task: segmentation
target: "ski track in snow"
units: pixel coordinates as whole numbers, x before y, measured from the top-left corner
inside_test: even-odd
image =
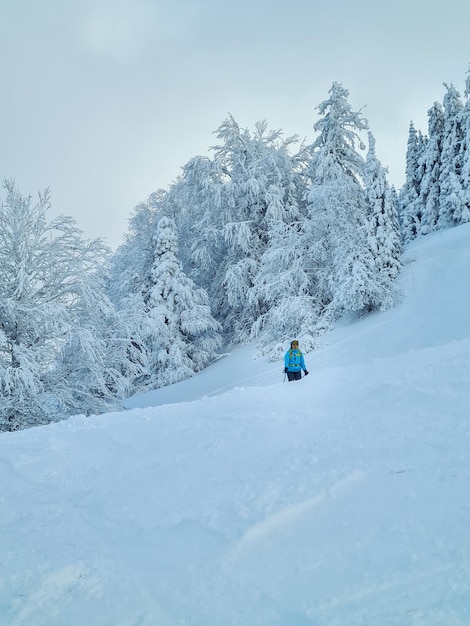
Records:
[[[265,537],[270,534],[278,532],[283,532],[287,526],[298,520],[322,504],[328,497],[335,497],[335,494],[342,489],[350,482],[358,480],[362,477],[362,472],[358,471],[350,474],[334,484],[328,493],[322,493],[314,497],[286,507],[277,512],[261,522],[248,529],[236,547],[236,551],[242,550],[247,546]]]

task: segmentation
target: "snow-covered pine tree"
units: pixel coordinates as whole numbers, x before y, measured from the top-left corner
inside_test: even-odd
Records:
[[[402,251],[402,244],[403,240],[402,233],[402,228],[400,220],[400,208],[398,194],[396,188],[392,185],[390,188],[390,198],[393,208],[393,213],[397,216],[396,223],[396,236],[399,243],[400,248]]]
[[[464,214],[465,201],[464,197],[462,176],[463,160],[462,146],[464,137],[463,120],[463,105],[458,91],[454,86],[445,84],[447,90],[443,100],[444,110],[444,117],[440,179],[439,177],[440,194],[438,228],[443,229],[455,226],[465,221]]]
[[[158,221],[161,217],[167,193],[163,191],[156,191],[147,201],[140,204],[135,208],[129,221],[129,229],[124,242],[120,245],[111,259],[107,283],[107,291],[118,312],[119,320],[118,327],[112,336],[120,340],[112,356],[113,365],[119,370],[128,383],[128,394],[142,390],[151,377],[148,367],[147,339],[149,333],[147,312],[143,297],[151,287],[151,270],[153,262],[153,241]]]
[[[426,144],[426,139],[420,131],[416,131],[413,122],[410,122],[406,156],[406,173],[405,182],[401,189],[398,197],[399,203],[399,214],[402,231],[402,235],[404,243],[409,243],[418,236],[421,231],[421,219],[424,208],[422,204],[420,187],[423,175],[423,160],[422,156],[424,152]]]
[[[203,289],[196,287],[192,280],[185,275],[177,255],[177,235],[175,222],[167,217],[163,217],[158,221],[154,244],[154,261],[151,272],[152,283],[144,299],[148,321],[147,348],[151,378],[148,385],[159,387],[177,382],[191,376],[209,364],[216,357],[217,349],[221,346],[220,326],[212,316],[207,295]]]
[[[462,114],[462,124],[463,136],[461,149],[462,155],[462,172],[463,204],[462,216],[461,221],[466,222],[470,221],[470,67],[467,73],[465,92],[464,93],[466,100]]]
[[[422,207],[421,221],[418,236],[424,235],[428,234],[436,229],[440,210],[440,177],[444,122],[444,118],[441,104],[437,102],[428,110],[428,139],[419,160],[420,167],[423,173],[420,185],[420,203]]]
[[[389,282],[393,281],[399,274],[401,267],[401,245],[397,209],[386,176],[386,171],[376,156],[375,145],[375,139],[369,131],[369,148],[366,160],[364,174],[364,181],[367,205],[367,215],[368,243],[378,271],[386,276]],[[389,305],[393,301],[389,301],[381,306]],[[392,289],[389,296],[393,296]]]
[[[107,376],[103,356],[107,350],[102,338],[96,333],[97,323],[92,314],[104,295],[94,283],[96,274],[108,253],[100,241],[85,242],[72,219],[62,215],[48,223],[46,214],[50,204],[48,191],[40,195],[37,204],[29,197],[23,197],[12,181],[5,181],[6,196],[0,207],[0,341],[0,430],[13,430],[61,419],[75,412],[90,412],[110,405],[115,388],[108,386],[113,375]],[[71,360],[67,355],[72,344],[76,349]],[[83,385],[91,387],[84,395]],[[120,384],[117,376],[113,386]],[[82,318],[87,310],[87,319]]]
[[[318,108],[321,117],[313,126],[320,134],[311,147],[310,175],[312,182],[308,195],[310,214],[310,249],[319,267],[316,273],[322,301],[328,306],[328,313],[334,319],[350,312],[368,311],[382,306],[387,303],[390,284],[385,282],[382,274],[377,271],[371,251],[368,245],[367,202],[362,184],[364,173],[364,159],[355,148],[365,149],[358,133],[367,129],[367,123],[360,113],[353,111],[348,101],[349,92],[339,83],[333,83],[329,96]]]
[[[120,309],[126,308],[124,301],[128,302],[129,297],[134,298],[136,294],[140,294],[141,299],[150,287],[150,276],[154,250],[153,241],[159,219],[166,214],[169,194],[163,190],[159,190],[151,195],[147,201],[139,204],[134,210],[129,220],[129,229],[124,241],[117,249],[111,260],[107,285],[109,295],[114,304]]]
[[[162,217],[172,214],[178,217],[183,224],[185,217],[184,210],[179,210],[181,203],[186,197],[180,190],[186,185],[179,179],[168,191],[160,190],[150,195],[147,201],[140,204],[136,207],[129,221],[129,230],[124,242],[117,250],[112,260],[108,285],[108,291],[119,312],[121,343],[121,350],[114,353],[121,359],[116,365],[129,382],[130,390],[135,392],[158,386],[155,359],[155,354],[160,348],[160,334],[150,314],[149,301],[151,292],[154,286],[155,244],[158,231],[158,224]],[[186,249],[190,247],[191,238],[194,233],[185,234]],[[125,349],[124,359],[121,351]]]

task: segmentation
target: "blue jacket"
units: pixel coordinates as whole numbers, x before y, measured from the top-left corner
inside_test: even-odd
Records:
[[[286,353],[284,358],[284,362],[285,366],[289,371],[296,372],[307,369],[306,368],[302,352],[298,349],[289,349]]]

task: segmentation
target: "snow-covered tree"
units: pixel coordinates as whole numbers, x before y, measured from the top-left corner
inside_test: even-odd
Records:
[[[147,386],[162,386],[180,381],[199,371],[215,358],[221,343],[220,334],[220,326],[212,316],[207,295],[203,289],[196,287],[192,280],[185,275],[177,255],[177,235],[175,222],[166,216],[159,220],[154,241],[154,261],[151,271],[151,284],[144,297],[147,335],[143,338],[147,349],[149,379]]]
[[[185,181],[180,180],[167,192],[160,190],[136,208],[129,222],[129,232],[124,243],[118,248],[112,262],[108,289],[118,309],[124,336],[121,340],[126,347],[127,360],[122,365],[131,381],[133,391],[162,386],[189,377],[214,358],[220,343],[219,328],[210,311],[208,295],[204,289],[199,287],[186,275],[178,254],[176,223],[168,214],[174,214],[183,225],[190,220],[184,210],[178,211],[182,201],[188,197],[182,190]],[[193,224],[192,232],[189,228],[185,233],[186,258],[189,264],[192,239],[198,230]],[[174,313],[162,316],[157,311],[162,311],[165,305]],[[168,236],[168,248],[164,254],[162,239]],[[170,366],[163,355],[171,353],[172,357]],[[163,288],[161,282],[166,280],[172,286]],[[157,305],[157,295],[161,287],[161,295]]]
[[[153,240],[158,220],[161,216],[158,211],[158,199],[164,200],[166,192],[156,192],[148,201],[136,207],[129,221],[129,230],[123,242],[112,257],[106,283],[109,296],[118,311],[119,325],[113,336],[117,336],[120,340],[113,356],[113,362],[128,382],[130,392],[140,390],[149,378],[147,367],[147,350],[144,338],[147,334],[146,314],[144,295],[151,286],[150,274],[153,262]]]
[[[463,161],[462,146],[464,137],[463,120],[463,105],[458,90],[452,85],[445,85],[447,90],[443,100],[444,108],[444,115],[442,149],[441,166],[439,182],[440,188],[440,207],[438,225],[440,229],[452,227],[466,221],[465,215],[465,204],[462,175]]]
[[[23,197],[11,181],[5,181],[6,196],[0,208],[0,429],[12,430],[60,419],[72,413],[97,411],[109,405],[121,386],[119,374],[108,369],[105,358],[107,346],[99,331],[103,323],[103,311],[111,317],[112,307],[105,297],[97,277],[107,252],[100,241],[85,242],[71,218],[61,216],[48,223],[46,214],[50,204],[47,190],[34,204],[31,197]]]
[[[223,235],[224,224],[229,220],[227,213],[225,187],[228,180],[223,171],[223,165],[220,159],[199,156],[191,159],[183,168],[183,172],[176,184],[172,185],[169,195],[173,204],[178,207],[174,219],[177,224],[180,240],[185,242],[185,246],[180,248],[180,257],[185,271],[196,284],[206,290],[210,298],[213,311],[217,314],[223,310],[225,300],[224,275],[222,268],[227,247]]]
[[[406,156],[406,175],[405,182],[399,193],[399,210],[403,241],[407,244],[418,236],[421,230],[421,219],[424,208],[421,199],[421,183],[423,176],[423,161],[422,156],[424,152],[426,141],[421,132],[416,130],[412,122],[410,122]]]
[[[386,176],[386,171],[376,156],[375,145],[375,139],[369,131],[369,150],[367,155],[364,173],[364,181],[367,205],[367,217],[368,243],[378,272],[385,273],[392,282],[398,275],[401,268],[401,245],[397,209]]]
[[[348,101],[349,92],[340,84],[334,82],[328,97],[318,108],[321,117],[313,127],[320,133],[311,148],[312,152],[310,168],[312,184],[308,194],[311,236],[310,248],[318,265],[317,278],[323,305],[328,305],[329,313],[333,319],[350,312],[361,312],[388,305],[390,284],[377,269],[368,243],[367,204],[363,186],[364,160],[355,147],[365,148],[359,133],[367,129],[367,123],[360,113],[353,111]]]
[[[226,309],[221,311],[225,329],[237,342],[249,338],[252,324],[262,312],[252,308],[258,300],[253,298],[249,307],[250,292],[254,285],[262,257],[268,243],[270,226],[280,220],[287,223],[298,217],[300,193],[297,156],[290,155],[289,148],[297,138],[281,139],[282,131],[269,131],[266,122],[257,123],[253,137],[247,129],[241,129],[233,118],[229,117],[219,128],[216,135],[223,143],[215,148],[215,157],[220,163],[226,179],[224,190],[224,206],[225,220],[223,231],[226,248],[222,268],[225,293]]]
[[[393,185],[390,188],[390,198],[393,208],[393,214],[396,215],[396,220],[397,238],[399,242],[400,248],[402,251],[402,244],[403,240],[402,233],[402,226],[400,220],[400,214],[399,193]]]
[[[117,249],[111,260],[107,288],[112,301],[121,310],[124,300],[137,294],[143,295],[150,287],[150,274],[153,261],[154,248],[153,243],[159,219],[166,213],[168,193],[160,189],[150,196],[147,202],[140,203],[134,210],[129,220],[129,229],[124,241]]]
[[[418,161],[422,174],[419,191],[420,195],[420,204],[422,207],[422,212],[420,226],[418,235],[426,235],[436,229],[440,210],[440,182],[441,162],[444,122],[442,107],[437,101],[428,111],[428,139],[424,149]]]
[[[101,413],[119,405],[117,401],[130,394],[132,390],[130,374],[135,368],[123,343],[125,336],[125,328],[119,315],[105,294],[104,275],[102,268],[90,269],[90,275],[83,277],[82,293],[73,310],[72,326],[67,333],[56,364],[47,380],[53,382],[54,395],[59,400],[62,412],[66,414],[79,413]]]
[[[301,338],[303,349],[307,351],[314,347],[314,330],[322,312],[316,299],[314,285],[312,281],[311,260],[304,247],[301,221],[288,224],[278,220],[270,229],[268,246],[261,259],[260,269],[256,277],[254,286],[250,293],[251,306],[261,312],[252,327],[251,336],[260,340],[261,353],[268,349],[273,357],[279,357],[279,351],[283,351],[288,338],[294,336]]]
[[[464,93],[466,100],[464,108],[462,112],[462,126],[463,136],[461,148],[462,160],[462,170],[461,174],[462,178],[463,198],[463,208],[461,221],[466,222],[470,221],[470,67],[467,73],[465,92]]]

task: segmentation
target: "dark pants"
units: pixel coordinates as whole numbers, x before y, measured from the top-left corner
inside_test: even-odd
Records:
[[[287,374],[289,383],[290,382],[296,380],[300,380],[301,378],[301,370],[297,371],[288,371]]]

